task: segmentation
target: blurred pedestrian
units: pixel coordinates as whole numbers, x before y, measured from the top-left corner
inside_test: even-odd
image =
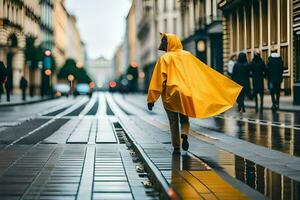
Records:
[[[3,62],[1,60],[0,63],[0,103],[1,101],[1,95],[5,93],[4,92],[3,83],[4,85],[7,80],[7,70]]]
[[[22,100],[25,101],[26,99],[26,90],[28,86],[28,83],[24,76],[22,76],[20,82],[20,88],[22,91]]]
[[[258,94],[260,97],[260,112],[263,112],[264,94],[264,78],[266,75],[266,67],[265,63],[261,57],[259,52],[257,51],[255,51],[253,60],[251,61],[249,65],[250,67],[252,77],[253,95],[255,102],[255,109],[257,113],[258,111]]]
[[[244,53],[240,53],[238,56],[238,58],[236,63],[233,68],[232,79],[237,83],[244,87],[238,97],[237,101],[238,105],[238,111],[241,112],[245,112],[244,98],[245,98],[246,93],[250,86],[247,84],[249,84],[249,80],[248,82],[250,75],[249,65],[247,62],[246,54]]]
[[[283,80],[283,72],[284,70],[283,61],[280,55],[274,47],[272,47],[271,54],[268,59],[267,69],[268,85],[271,94],[272,104],[272,110],[275,111],[278,109],[279,109],[280,93],[281,87],[281,83]]]
[[[181,41],[176,35],[163,33],[159,50],[167,52],[159,58],[154,69],[149,88],[147,100],[148,104],[148,109],[151,111],[155,103],[161,95],[162,101],[168,117],[171,131],[172,140],[172,144],[174,148],[174,153],[180,153],[180,140],[179,121],[181,126],[182,149],[187,151],[189,147],[188,138],[190,124],[189,123],[189,117],[204,118],[217,115],[231,108],[234,104],[238,95],[241,90],[240,86],[194,57],[190,52],[184,51]]]
[[[231,76],[232,76],[233,68],[236,62],[237,57],[236,56],[235,54],[231,56],[228,62],[228,66],[227,64],[228,68],[228,75]]]

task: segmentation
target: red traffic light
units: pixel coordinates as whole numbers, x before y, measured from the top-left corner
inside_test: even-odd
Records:
[[[114,81],[110,81],[109,84],[110,88],[115,88],[117,85],[118,84]]]

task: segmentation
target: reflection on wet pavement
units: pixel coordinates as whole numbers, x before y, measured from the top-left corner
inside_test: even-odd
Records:
[[[279,199],[284,200],[296,200],[300,198],[300,187],[299,182],[291,180],[290,178],[283,176],[246,159],[224,151],[220,151],[218,157],[219,158],[204,158],[203,160],[209,164],[212,168],[217,169],[221,169],[231,176],[245,183],[252,188],[258,191],[269,198],[273,200]]]
[[[172,154],[172,165],[171,176],[169,180],[170,185],[178,194],[182,199],[195,199],[199,198],[210,199],[248,199],[245,195],[233,187],[219,176],[210,168],[206,164],[195,157],[188,154],[182,154],[184,155],[176,154]]]
[[[212,118],[203,120],[194,120],[197,125],[217,131],[249,142],[269,148],[275,150],[279,151],[295,156],[300,156],[300,130],[297,128],[288,128],[281,126],[273,126],[270,124],[262,124],[251,120],[245,121],[239,121],[232,118],[226,118],[216,117]]]

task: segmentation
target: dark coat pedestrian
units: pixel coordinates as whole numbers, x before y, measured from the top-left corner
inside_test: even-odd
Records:
[[[26,90],[28,86],[28,83],[24,76],[22,76],[20,82],[20,88],[22,91],[22,98],[25,102],[26,98]]]
[[[0,84],[4,84],[7,78],[7,70],[3,62],[1,60],[0,63]]]
[[[3,83],[4,85],[7,79],[7,70],[3,62],[1,60],[0,63],[0,102],[1,100],[1,94],[5,93],[4,92],[3,85]]]
[[[257,51],[256,53],[255,51],[253,60],[251,61],[249,65],[252,76],[253,96],[256,104],[256,110],[258,113],[258,94],[260,95],[260,99],[261,101],[260,105],[261,111],[263,111],[263,107],[264,89],[264,78],[266,75],[266,67],[265,63],[260,56],[260,55]]]
[[[272,103],[272,110],[274,111],[278,109],[279,108],[280,92],[281,83],[283,80],[283,76],[284,66],[283,61],[281,57],[278,53],[272,53],[268,59],[267,72],[268,82],[268,86],[271,93]]]
[[[238,59],[235,65],[234,66],[232,74],[232,79],[243,87],[243,89],[239,96],[237,100],[238,104],[238,108],[239,112],[245,112],[244,99],[244,98],[250,87],[249,78],[250,78],[250,74],[249,65],[247,62],[246,54],[244,53],[240,53],[238,57]]]

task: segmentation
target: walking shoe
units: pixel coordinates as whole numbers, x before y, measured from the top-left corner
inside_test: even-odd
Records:
[[[182,149],[186,151],[189,149],[188,136],[184,134],[181,135],[182,141]]]
[[[174,148],[172,155],[173,153],[173,155],[178,154],[180,154],[181,153],[180,148]]]

